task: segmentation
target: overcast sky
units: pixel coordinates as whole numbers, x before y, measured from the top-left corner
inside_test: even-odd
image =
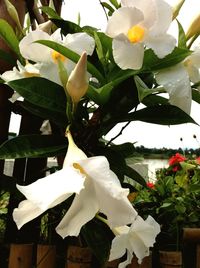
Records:
[[[146,147],[152,147],[163,148],[161,147],[172,148],[184,147],[191,148],[198,148],[199,146],[198,139],[200,142],[200,127],[193,124],[184,124],[176,126],[162,126],[139,122],[132,123],[126,128],[121,136],[114,141],[117,143],[121,143],[125,141],[136,142],[137,146],[143,145]],[[106,24],[106,18],[103,10],[99,3],[99,0],[66,0],[63,6],[62,18],[76,22],[77,22],[79,12],[80,13],[81,21],[81,26],[88,25],[96,27],[102,30],[105,30]],[[200,12],[200,0],[186,0],[180,13],[179,19],[185,30],[187,30],[189,24],[194,16]],[[200,126],[200,105],[193,103],[191,116]],[[123,125],[121,124],[113,130],[106,138],[110,139],[117,134]],[[16,120],[17,116],[15,116],[12,124],[11,125],[11,131],[14,131],[18,128],[19,120]],[[167,0],[171,5],[175,5],[178,2],[175,0]],[[171,30],[174,34],[176,30],[176,25],[174,25]],[[192,138],[195,133],[197,139]]]

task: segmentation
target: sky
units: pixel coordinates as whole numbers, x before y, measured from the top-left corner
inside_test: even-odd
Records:
[[[175,149],[181,147],[182,149],[187,148],[199,148],[200,145],[200,104],[193,102],[192,105],[191,117],[195,120],[198,125],[192,124],[184,124],[173,126],[163,126],[140,122],[131,122],[128,127],[126,127],[122,135],[113,141],[117,144],[125,142],[131,142],[138,146],[142,145],[149,148],[173,148]],[[64,19],[72,21],[77,23],[79,14],[80,14],[80,26],[89,25],[95,27],[104,31],[107,23],[105,15],[103,10],[99,3],[99,0],[65,0],[61,16]],[[185,0],[185,1],[178,18],[186,32],[191,21],[196,15],[200,13],[200,0]],[[105,138],[109,140],[119,133],[124,124],[120,124],[112,130]],[[17,116],[14,116],[11,124],[10,131],[15,131],[19,125],[19,121]],[[176,35],[177,26],[175,22],[170,29],[170,32]],[[166,0],[170,5],[174,6],[177,2],[177,0]],[[192,135],[197,135],[195,140]]]

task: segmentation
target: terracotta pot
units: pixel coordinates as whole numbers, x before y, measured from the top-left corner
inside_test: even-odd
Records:
[[[182,268],[182,253],[179,251],[159,251],[160,261],[161,267],[164,268]]]
[[[32,267],[32,260],[33,244],[11,244],[10,248],[9,261],[8,268],[28,268]]]
[[[37,268],[55,268],[56,262],[56,246],[52,245],[51,245],[39,244],[41,245],[37,245]]]
[[[65,268],[91,268],[92,256],[91,250],[89,248],[85,248],[76,246],[69,246],[67,250],[67,262]]]

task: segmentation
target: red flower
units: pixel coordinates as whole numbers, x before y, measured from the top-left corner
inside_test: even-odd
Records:
[[[200,157],[196,158],[197,165],[198,164],[200,164]]]
[[[150,182],[147,182],[147,187],[150,188],[154,188],[154,183]]]
[[[169,165],[171,166],[177,164],[186,160],[186,158],[182,155],[178,153],[177,153],[169,159]]]

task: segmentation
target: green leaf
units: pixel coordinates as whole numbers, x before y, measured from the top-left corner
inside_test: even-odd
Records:
[[[114,11],[114,8],[112,6],[105,2],[101,2],[101,4],[103,7],[108,9],[111,15]]]
[[[143,72],[149,71],[149,72],[165,68],[167,68],[176,64],[177,64],[182,61],[193,52],[189,51],[191,50],[176,47],[171,54],[168,55],[162,59],[158,58],[151,49],[146,50],[145,53],[144,59],[143,66],[141,71],[145,71]]]
[[[117,0],[109,0],[112,5],[117,9],[121,6],[120,5]]]
[[[8,84],[11,88],[18,92],[24,99],[33,104],[50,110],[52,111],[56,111],[62,113],[65,111],[66,107],[66,96],[64,92],[64,89],[59,85],[51,81],[44,78],[36,77],[32,77],[30,78],[26,78],[10,81]]]
[[[54,18],[50,20],[57,26],[57,27],[62,29],[62,33],[65,35],[69,34],[69,33],[71,34],[79,32],[83,32],[83,29],[77,24],[73,22],[61,19],[58,19]]]
[[[138,76],[136,76],[138,75],[134,76],[134,80],[138,91],[138,97],[140,102],[142,102],[144,98],[148,96],[149,95],[150,95],[155,92],[157,92],[156,88],[155,90],[153,89],[149,89],[142,79]]]
[[[19,48],[19,40],[18,40],[16,35],[13,29],[10,24],[6,21],[2,19],[0,19],[0,36],[7,44],[16,54],[20,60],[21,61],[22,61],[22,57]]]
[[[107,123],[111,123],[115,122],[116,123],[130,121],[141,121],[149,123],[157,124],[162,125],[173,125],[187,123],[192,123],[197,124],[191,117],[179,108],[175,106],[171,105],[157,105],[153,106],[150,106],[142,109],[135,112],[132,112],[128,114],[115,119],[115,121],[113,117],[110,122],[108,121]]]
[[[35,42],[48,46],[51,48],[68,58],[76,63],[77,63],[80,57],[81,56],[71,50],[62,45],[57,43],[57,42],[45,40],[39,40]],[[98,79],[100,83],[104,81],[104,77],[102,75],[94,65],[89,62],[87,64],[87,68],[88,72]]]
[[[0,59],[4,60],[5,61],[11,65],[12,66],[14,66],[16,64],[16,60],[12,57],[11,53],[9,53],[1,49],[0,50]]]
[[[113,235],[109,227],[105,224],[95,219],[87,223],[82,227],[81,232],[87,244],[90,248],[102,266],[108,260],[110,251],[111,242],[113,238]]]
[[[52,122],[53,122],[57,125],[61,127],[66,127],[68,124],[67,117],[64,109],[63,112],[63,113],[55,111],[53,111],[47,108],[40,107],[37,105],[35,105],[26,101],[25,101],[21,103],[20,102],[20,106],[24,107],[23,108],[31,113],[44,119],[48,119]]]
[[[54,156],[60,153],[62,153],[66,151],[67,145],[68,144],[67,139],[61,136],[51,135],[40,135],[35,134],[31,135],[21,135],[15,138],[13,138],[3,143],[0,147],[0,159],[10,159],[36,157],[41,157]]]
[[[185,33],[183,28],[179,21],[177,19],[179,33],[178,42],[178,47],[180,48],[187,49],[187,42]]]
[[[135,170],[129,166],[126,166],[125,173],[126,176],[130,178],[134,181],[145,187],[146,187],[146,182],[144,178]]]
[[[62,20],[62,18],[57,14],[55,10],[50,7],[46,6],[42,6],[40,9],[47,15],[48,15],[49,18],[57,19]]]
[[[200,104],[200,94],[199,90],[193,89],[192,87],[192,99],[196,102]]]

